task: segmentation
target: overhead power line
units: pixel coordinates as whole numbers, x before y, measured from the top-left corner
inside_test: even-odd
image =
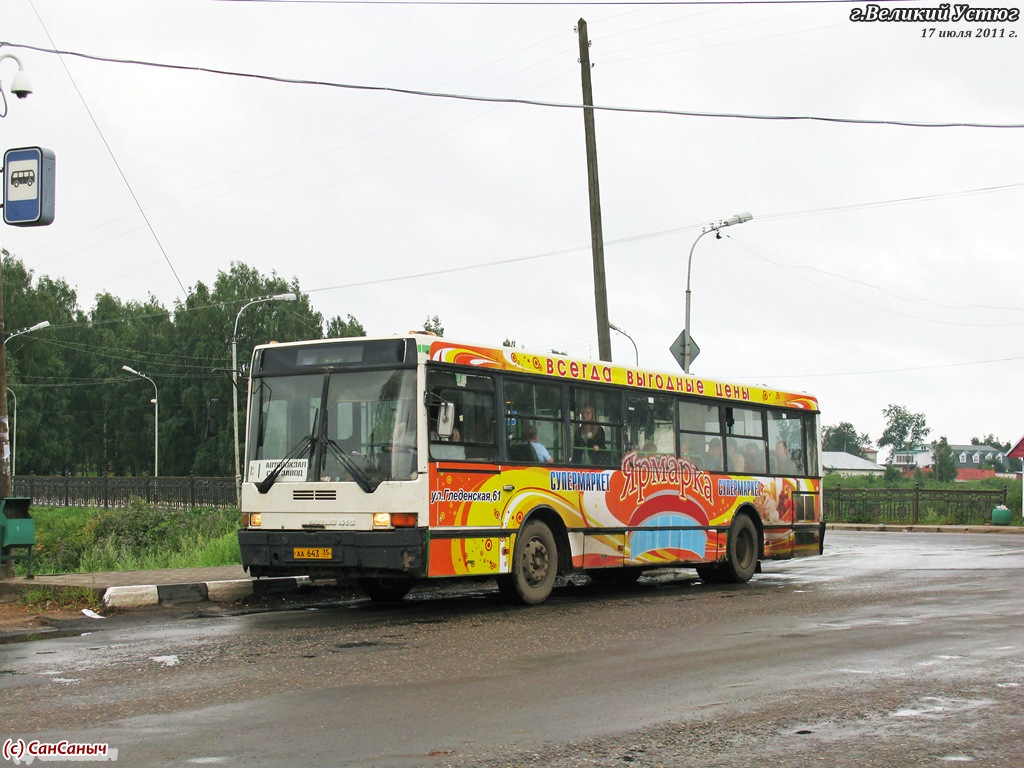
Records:
[[[918,121],[899,119],[874,119],[808,115],[785,115],[711,112],[692,110],[676,110],[670,109],[576,104],[506,97],[498,97],[438,92],[389,86],[364,85],[250,73],[196,66],[154,62],[132,59],[121,59],[72,51],[64,51],[1,41],[0,48],[9,47],[62,56],[71,56],[100,62],[141,66],[182,71],[198,72],[294,85],[304,85],[370,92],[378,92],[474,102],[505,104],[576,110],[591,109],[596,111],[686,117],[791,122],[820,122],[838,124],[924,128],[960,128],[1015,129],[1024,128],[1024,123],[989,123],[961,120],[933,121]]]

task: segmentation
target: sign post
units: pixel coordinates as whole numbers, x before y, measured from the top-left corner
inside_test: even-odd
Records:
[[[3,211],[5,224],[17,226],[43,226],[51,224],[54,219],[55,155],[51,150],[39,147],[8,149],[4,154],[3,173]]]

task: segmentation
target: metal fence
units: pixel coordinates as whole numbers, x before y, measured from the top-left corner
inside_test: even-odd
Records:
[[[911,488],[846,488],[838,486],[823,491],[825,518],[828,522],[861,523],[959,525],[981,524],[990,523],[992,508],[1006,503],[1007,490],[924,489],[919,486]]]
[[[234,478],[164,477],[97,477],[63,476],[47,477],[30,475],[13,477],[12,495],[30,497],[35,506],[53,506],[115,508],[129,506],[134,501],[173,507],[208,507],[237,506]]]

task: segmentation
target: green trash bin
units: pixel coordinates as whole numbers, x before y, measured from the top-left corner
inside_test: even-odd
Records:
[[[0,563],[15,561],[26,561],[28,578],[32,578],[32,556],[35,545],[35,523],[29,512],[32,498],[22,497],[0,498]]]
[[[991,521],[993,525],[1010,525],[1012,518],[1012,511],[1004,505],[1000,505],[993,509],[991,515]]]

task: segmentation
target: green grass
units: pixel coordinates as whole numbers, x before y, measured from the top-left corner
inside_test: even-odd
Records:
[[[97,611],[104,609],[103,601],[96,594],[94,590],[84,587],[48,585],[43,585],[32,589],[24,591],[21,596],[19,602],[36,611],[59,609],[63,610],[87,608]]]
[[[33,558],[33,572],[38,573],[64,573],[198,567],[239,564],[241,560],[237,542],[238,510],[231,508],[170,509],[138,502],[124,509],[94,509],[33,507],[31,513],[36,523],[36,548]],[[24,564],[19,564],[19,572],[24,574]]]

